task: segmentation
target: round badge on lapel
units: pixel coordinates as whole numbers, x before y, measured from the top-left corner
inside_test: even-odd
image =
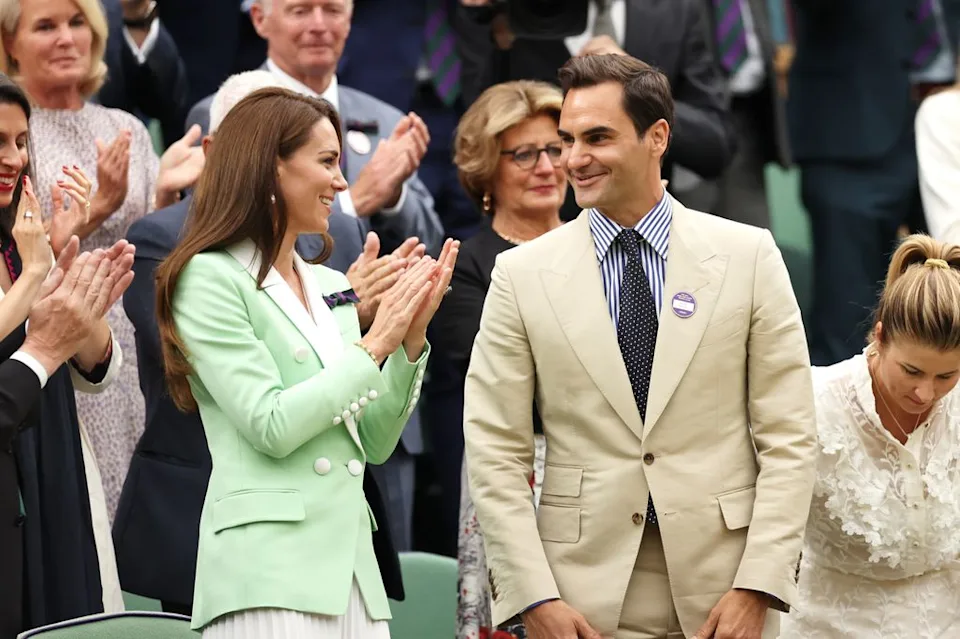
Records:
[[[689,318],[696,312],[697,306],[696,300],[691,294],[684,292],[679,292],[672,299],[672,309],[675,315],[681,318]]]
[[[356,153],[360,155],[365,155],[369,154],[372,148],[372,144],[370,138],[362,131],[351,130],[346,132],[346,141],[350,148]]]

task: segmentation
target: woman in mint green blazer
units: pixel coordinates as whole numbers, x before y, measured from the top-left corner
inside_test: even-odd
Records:
[[[382,298],[371,329],[361,338],[353,293],[344,275],[319,265],[306,264],[293,250],[298,233],[325,233],[333,198],[347,187],[339,168],[340,121],[329,103],[280,89],[263,89],[242,100],[226,115],[210,148],[181,243],[158,269],[158,318],[170,394],[182,410],[199,409],[214,465],[201,519],[192,625],[207,639],[387,638],[390,613],[372,544],[373,521],[362,488],[366,463],[382,463],[390,456],[418,399],[429,349],[424,333],[448,286],[459,244],[448,240],[438,261],[427,257],[412,265]]]

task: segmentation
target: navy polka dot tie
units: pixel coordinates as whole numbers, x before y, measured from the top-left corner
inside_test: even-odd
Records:
[[[658,313],[640,257],[639,245],[642,238],[635,229],[625,229],[619,233],[617,239],[627,258],[620,290],[617,336],[641,419],[646,420],[646,409],[658,329]],[[648,523],[657,525],[657,518],[651,494],[648,499],[646,519]]]

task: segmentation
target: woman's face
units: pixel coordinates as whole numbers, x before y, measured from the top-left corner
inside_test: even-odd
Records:
[[[53,89],[78,86],[90,73],[93,32],[84,14],[72,0],[20,0],[21,15],[17,30],[5,43],[8,52],[17,62],[19,73],[27,86]]]
[[[557,123],[550,115],[537,115],[522,122],[505,131],[501,137],[501,153],[516,152],[512,154],[502,154],[499,160],[492,191],[497,212],[511,209],[525,216],[555,216],[562,205],[566,191],[566,181],[560,164],[561,142],[557,132]]]
[[[932,408],[935,403],[952,390],[960,379],[960,351],[942,352],[930,347],[902,340],[890,340],[885,344],[878,344],[877,349],[878,353],[873,376],[880,387],[884,399],[892,410],[899,409],[908,414],[919,416]]]
[[[331,121],[325,118],[314,124],[308,142],[287,159],[278,162],[279,185],[288,216],[287,225],[288,231],[295,234],[324,232],[328,230],[332,204],[337,193],[347,189],[347,184],[339,168],[340,146],[336,132]]]
[[[22,179],[23,171],[29,160],[27,144],[28,138],[28,123],[26,115],[22,108],[17,104],[5,103],[0,105],[0,208],[6,208],[11,204],[17,183]]]

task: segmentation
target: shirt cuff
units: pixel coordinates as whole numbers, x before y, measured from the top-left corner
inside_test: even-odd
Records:
[[[21,362],[35,373],[39,381],[42,390],[48,381],[48,375],[45,369],[36,358],[29,354],[19,350],[11,355],[9,359]]]
[[[131,35],[128,28],[124,27],[123,32],[125,41],[137,60],[139,65],[145,64],[147,58],[152,51],[156,43],[159,36],[159,19],[154,19],[150,27],[147,35],[142,45],[138,47],[135,41]]]
[[[387,207],[381,210],[381,213],[390,215],[398,213],[402,208],[404,204],[407,194],[407,185],[405,182],[402,186],[400,195],[395,206],[391,207]]]

